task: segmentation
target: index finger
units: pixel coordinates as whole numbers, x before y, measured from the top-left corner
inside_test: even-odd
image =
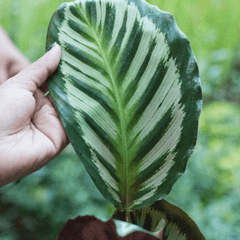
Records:
[[[52,73],[57,69],[59,62],[61,58],[61,49],[59,45],[55,44],[53,48],[36,61],[24,69],[6,82],[4,83],[11,84],[11,87],[15,87],[28,90],[29,91],[33,93],[35,92],[37,88],[41,86]]]

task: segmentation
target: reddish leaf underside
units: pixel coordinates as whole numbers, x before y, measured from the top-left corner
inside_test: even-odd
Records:
[[[137,231],[131,233],[124,237],[118,235],[114,221],[112,219],[106,222],[100,220],[93,216],[84,216],[82,217],[80,216],[72,220],[73,219],[69,219],[61,231],[57,239],[58,240],[114,240],[156,240],[159,239],[144,232]]]

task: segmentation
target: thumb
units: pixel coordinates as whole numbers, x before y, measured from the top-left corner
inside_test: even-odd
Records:
[[[11,84],[11,87],[25,89],[33,93],[36,91],[39,86],[41,86],[44,81],[57,69],[59,62],[61,58],[61,49],[59,45],[55,44],[51,50],[46,53],[40,58],[38,60],[27,67],[6,82],[4,83]]]

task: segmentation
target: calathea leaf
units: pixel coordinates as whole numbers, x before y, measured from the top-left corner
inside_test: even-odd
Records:
[[[129,223],[128,222],[114,219],[109,220],[109,221],[113,220],[116,226],[116,230],[118,235],[122,237],[126,237],[126,235],[129,240],[135,239],[146,239],[144,237],[149,240],[150,236],[148,235],[151,235],[153,240],[156,239],[157,239],[152,232],[146,230],[142,228],[137,225]],[[132,239],[131,237],[132,235]],[[142,235],[142,238],[141,237]]]
[[[62,56],[58,69],[49,82],[49,90],[72,145],[85,166],[92,179],[103,195],[122,211],[140,208],[154,203],[157,199],[162,198],[168,194],[173,185],[185,170],[187,161],[196,143],[198,120],[202,105],[200,81],[197,64],[188,40],[184,34],[179,30],[174,19],[171,14],[164,12],[142,0],[82,0],[63,4],[53,14],[48,31],[46,49],[55,41],[61,46]]]
[[[156,202],[152,205],[148,207],[141,209],[134,210],[129,212],[122,212],[117,209],[113,215],[113,218],[135,224],[147,230],[152,232],[161,239],[168,240],[206,240],[196,224],[183,210],[172,204],[163,199]]]

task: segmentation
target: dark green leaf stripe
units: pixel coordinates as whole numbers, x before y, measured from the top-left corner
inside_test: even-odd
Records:
[[[54,14],[50,23],[47,38],[47,47],[56,41],[62,46],[62,57],[58,70],[52,78],[49,84],[49,89],[68,135],[77,153],[97,186],[105,197],[113,202],[115,206],[123,210],[138,208],[148,205],[168,194],[172,186],[185,170],[187,160],[196,142],[198,120],[201,109],[201,91],[197,65],[188,40],[178,28],[172,16],[141,0],[103,0],[89,1],[84,0],[62,4]]]

